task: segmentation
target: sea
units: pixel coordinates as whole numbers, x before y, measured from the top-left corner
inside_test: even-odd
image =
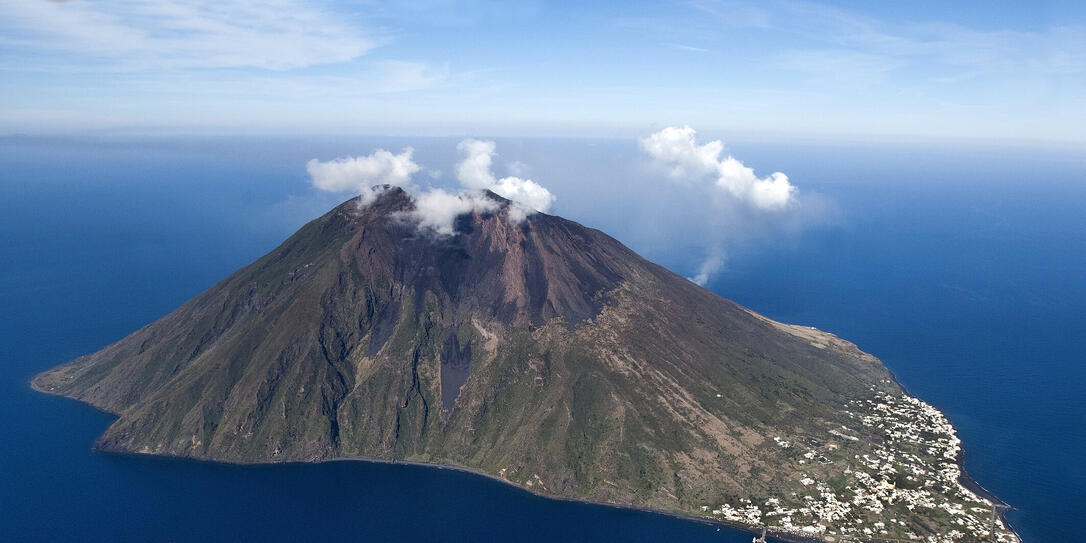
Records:
[[[362,462],[245,466],[99,453],[91,445],[114,417],[74,401],[33,392],[27,381],[41,371],[103,347],[159,317],[264,253],[347,196],[317,193],[307,181],[305,162],[413,146],[422,184],[453,186],[456,138],[391,138],[360,136],[79,136],[9,136],[0,138],[0,541],[526,541],[749,541],[749,533],[662,514],[542,498],[484,477],[447,469]],[[1027,542],[1082,540],[1086,495],[1086,149],[1039,145],[848,141],[728,141],[728,150],[762,175],[783,170],[797,187],[805,211],[781,224],[750,217],[714,217],[690,185],[669,180],[640,154],[635,140],[498,138],[498,167],[536,180],[557,194],[554,212],[609,233],[645,256],[689,277],[708,254],[727,255],[706,287],[772,318],[829,330],[881,358],[910,393],[945,411],[963,438],[965,471],[1012,507],[1006,518]]]

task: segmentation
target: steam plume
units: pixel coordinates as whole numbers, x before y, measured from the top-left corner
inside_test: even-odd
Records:
[[[689,126],[676,127],[672,126],[659,131],[639,140],[639,147],[657,163],[665,167],[669,177],[686,182],[686,186],[703,187],[711,197],[705,200],[715,207],[717,225],[702,234],[708,243],[707,255],[691,280],[700,285],[705,285],[711,277],[722,269],[725,261],[724,238],[731,231],[741,231],[748,225],[758,227],[770,221],[781,221],[787,219],[782,215],[799,205],[795,187],[784,173],[775,172],[765,177],[758,177],[751,168],[729,154],[725,154],[723,141],[715,140],[700,144],[696,141],[696,131]]]
[[[493,158],[496,153],[496,144],[492,141],[484,141],[473,139],[465,139],[456,146],[464,157],[456,168],[458,180],[466,189],[490,190],[514,203],[508,211],[509,219],[518,223],[533,212],[547,212],[556,199],[551,192],[534,181],[511,175],[497,180],[491,170]]]
[[[331,192],[358,192],[361,197],[360,205],[367,205],[377,198],[387,185],[411,189],[411,176],[422,168],[412,160],[413,149],[409,146],[396,155],[386,150],[378,149],[368,156],[346,157],[324,162],[312,159],[305,166],[314,186],[319,189]]]
[[[455,218],[465,213],[495,211],[500,207],[497,202],[484,196],[483,191],[490,190],[512,201],[506,212],[507,219],[517,224],[533,213],[548,211],[556,198],[551,192],[534,181],[516,176],[509,176],[498,179],[492,172],[493,159],[496,154],[496,144],[492,141],[465,139],[456,146],[464,158],[456,165],[456,173],[463,190],[455,194],[436,187],[422,192],[413,183],[411,178],[423,168],[412,160],[413,148],[407,147],[398,155],[380,148],[369,155],[340,158],[328,161],[311,160],[305,165],[313,185],[319,189],[331,192],[353,192],[361,195],[359,206],[371,204],[388,186],[398,186],[408,191],[415,199],[416,209],[409,214],[421,228],[440,235],[453,235]],[[429,170],[429,175],[433,180],[441,175],[437,170]],[[523,165],[517,163],[517,168],[524,169]]]

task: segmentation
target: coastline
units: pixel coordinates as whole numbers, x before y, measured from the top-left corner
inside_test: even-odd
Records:
[[[390,460],[356,456],[331,458],[322,460],[306,461],[267,461],[233,462],[177,455],[101,449],[96,444],[91,450],[104,454],[120,457],[149,458],[180,462],[192,462],[241,467],[259,467],[302,465],[316,465],[339,462],[354,462],[386,465],[416,467],[458,472],[491,480],[540,498],[564,502],[592,505],[659,515],[686,521],[735,530],[757,536],[761,535],[761,529],[750,525],[734,523],[722,520],[655,508],[545,494],[483,471],[453,464],[444,464],[414,461]],[[783,543],[828,543],[829,540],[778,531],[770,526],[766,537]]]
[[[338,457],[325,462],[357,462],[392,465],[414,466],[461,472],[482,477],[511,486],[532,495],[547,499],[565,502],[586,504],[641,512],[662,515],[686,521],[691,521],[713,526],[724,527],[756,535],[761,535],[761,529],[748,525],[735,523],[689,514],[646,507],[567,497],[541,493],[508,480],[476,469],[449,464],[441,464],[413,461],[401,461],[374,459],[366,457]],[[766,536],[788,543],[824,543],[824,539],[808,538],[783,532],[775,532],[771,527]]]
[[[963,463],[963,459],[964,455],[959,455],[957,463],[961,471],[961,475],[958,480],[964,487],[981,497],[991,501],[994,505],[997,514],[1001,522],[1021,541],[1022,537],[1012,525],[1006,517],[1006,513],[1016,508],[1002,500],[990,491],[985,488],[969,475],[965,469]]]
[[[101,453],[124,457],[158,458],[175,461],[198,462],[234,466],[314,465],[332,462],[359,462],[375,464],[410,466],[456,471],[486,478],[512,487],[532,495],[547,499],[622,509],[667,516],[685,521],[692,521],[711,526],[723,527],[759,536],[762,532],[760,527],[679,512],[646,507],[562,496],[543,493],[481,470],[458,465],[404,460],[391,460],[357,456],[336,457],[317,460],[263,461],[228,461],[180,455],[104,449],[96,442],[91,450]],[[955,460],[960,469],[959,482],[968,490],[993,503],[1002,523],[1021,541],[1021,537],[1005,517],[1006,512],[1014,508],[983,487],[967,473],[964,467],[964,447]],[[830,543],[840,541],[836,538],[827,539],[807,536],[768,527],[766,537],[784,543]],[[36,375],[28,383],[31,389],[48,395],[72,400],[106,414],[119,417],[119,413],[106,410],[85,401],[36,386]],[[901,389],[902,393],[914,398],[891,371],[887,368],[895,384]],[[870,541],[879,541],[876,537]]]
[[[81,404],[93,408],[101,413],[110,415],[118,418],[122,413],[112,411],[93,404],[78,398],[55,391],[42,388],[36,384],[35,380],[45,372],[42,372],[37,374],[28,381],[28,385],[31,390],[50,396],[62,398],[80,403]]]
[[[348,456],[309,461],[247,461],[243,462],[227,461],[179,455],[103,449],[96,442],[90,449],[95,452],[119,457],[150,458],[160,459],[165,461],[194,462],[242,467],[292,465],[315,465],[334,462],[357,462],[390,465],[413,466],[434,469],[456,471],[489,479],[541,498],[566,502],[587,504],[642,512],[661,515],[686,521],[698,522],[706,525],[723,527],[757,535],[761,534],[761,530],[751,526],[672,511],[643,507],[544,494],[495,475],[477,469],[451,464],[443,464],[414,461],[388,460],[368,457]],[[32,390],[54,397],[66,399],[115,417],[120,417],[119,413],[106,410],[85,401],[54,391],[44,389],[36,385],[35,380],[38,374],[26,382]],[[797,536],[785,537],[771,532],[766,535],[784,543],[825,543],[825,540]]]
[[[1006,517],[1006,512],[1016,509],[984,487],[969,474],[964,465],[964,445],[955,461],[960,471],[958,482],[967,489],[981,497],[993,503],[1000,520],[1021,542],[1022,537]],[[900,388],[903,394],[919,399],[919,397],[911,394],[907,388],[897,377],[893,370],[879,359],[880,364],[886,369],[894,383]],[[933,404],[929,404],[939,410],[949,421],[950,419],[944,411]]]

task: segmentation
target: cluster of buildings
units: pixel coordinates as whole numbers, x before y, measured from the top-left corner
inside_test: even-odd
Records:
[[[894,395],[872,389],[872,397],[851,402],[846,414],[856,423],[828,429],[825,436],[805,436],[788,440],[777,435],[769,447],[784,459],[794,462],[794,478],[774,491],[772,496],[747,498],[703,510],[715,519],[831,541],[861,541],[984,542],[1019,543],[1018,537],[994,514],[993,503],[961,485],[960,442],[951,423],[938,409],[907,395]]]

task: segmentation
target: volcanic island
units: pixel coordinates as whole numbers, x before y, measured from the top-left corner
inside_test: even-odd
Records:
[[[371,203],[349,200],[303,227],[281,245],[165,316],[109,346],[34,377],[33,388],[85,402],[118,417],[95,444],[101,451],[172,456],[233,463],[316,462],[352,458],[451,466],[488,475],[545,496],[646,509],[728,524],[789,541],[1020,541],[1000,514],[1003,504],[970,480],[961,469],[961,444],[950,421],[936,408],[908,395],[879,360],[831,334],[808,327],[775,322],[655,265],[601,232],[550,214],[526,213],[493,192],[480,193],[491,205],[457,217],[452,234],[427,232],[410,219],[416,200],[400,188],[388,187]]]

